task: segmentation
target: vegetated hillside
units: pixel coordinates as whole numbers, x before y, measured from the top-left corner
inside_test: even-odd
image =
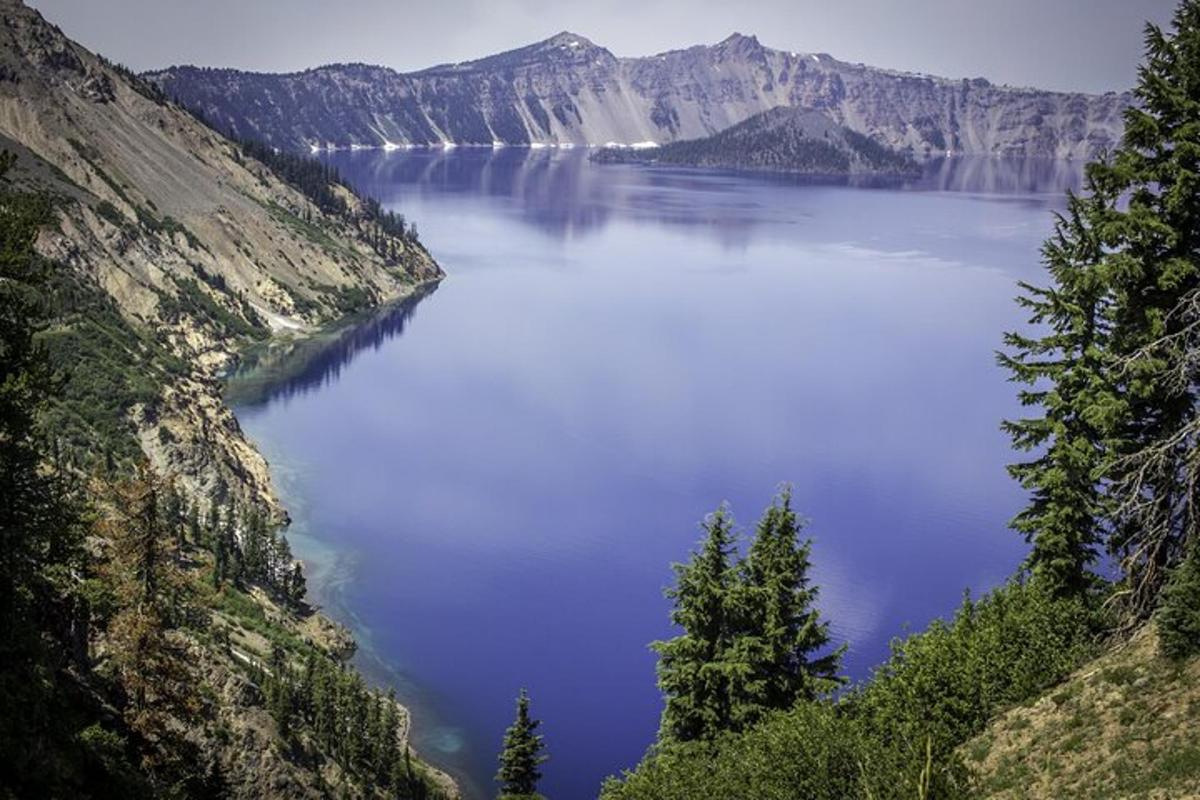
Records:
[[[952,153],[1085,158],[1115,144],[1121,134],[1121,110],[1130,102],[1127,94],[1086,95],[997,86],[981,78],[957,80],[899,72],[840,61],[828,55],[791,52],[764,47],[755,37],[735,34],[715,45],[693,47],[640,58],[622,58],[576,34],[565,32],[526,47],[477,60],[404,74],[382,67],[359,64],[335,64],[286,75],[179,66],[146,74],[166,92],[203,113],[217,127],[288,149],[418,144],[627,144],[703,138],[779,105],[826,112],[835,122],[896,149],[909,148],[915,155]]]
[[[279,527],[286,516],[273,491],[265,464],[223,401],[219,378],[248,343],[307,331],[322,322],[428,290],[443,274],[406,222],[350,190],[325,165],[219,135],[137,76],[92,54],[16,0],[0,0],[0,319],[0,795],[16,797],[453,797],[454,782],[420,762],[408,749],[408,713],[345,665],[355,648],[349,634],[308,605],[304,577]]]
[[[416,284],[437,279],[442,273],[419,242],[344,187],[317,176],[338,204],[306,191],[303,181],[288,183],[241,146],[224,138],[164,98],[154,87],[81,48],[16,0],[0,0],[0,146],[18,152],[17,180],[42,187],[54,195],[57,225],[40,236],[38,248],[85,284],[95,307],[107,309],[112,325],[129,324],[146,363],[127,365],[124,383],[116,379],[123,371],[109,365],[88,380],[73,383],[75,406],[60,408],[64,439],[83,451],[97,426],[125,432],[125,456],[138,449],[129,443],[137,438],[159,468],[177,474],[189,489],[206,494],[222,483],[241,495],[273,503],[265,466],[221,403],[215,376],[229,364],[237,342],[301,328],[409,293]],[[95,326],[96,313],[76,323],[67,319],[49,338],[66,360],[92,351],[102,343],[76,326]]]
[[[602,163],[641,163],[780,172],[819,175],[880,174],[901,175],[919,173],[919,166],[912,158],[834,122],[826,114],[790,107],[780,107],[754,116],[738,124],[703,139],[678,141],[654,148],[630,148],[608,147],[593,153],[592,160]]]
[[[1127,641],[1080,668],[1072,676],[1037,699],[1007,711],[961,749],[966,763],[975,772],[974,796],[982,798],[1090,798],[1179,798],[1200,796],[1200,657],[1174,662],[1160,655],[1159,638],[1153,625],[1145,626]]]

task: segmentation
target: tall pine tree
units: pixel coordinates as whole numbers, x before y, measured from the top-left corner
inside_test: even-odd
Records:
[[[736,579],[734,566],[735,540],[732,518],[726,506],[722,506],[704,520],[705,539],[688,564],[675,564],[676,585],[666,591],[667,597],[675,602],[670,621],[682,629],[682,634],[670,640],[654,642],[651,647],[658,653],[658,685],[666,698],[660,727],[660,737],[681,741],[710,738],[732,726],[731,680],[729,657],[733,641],[731,595]]]
[[[801,538],[802,525],[791,505],[791,489],[785,487],[761,517],[751,546],[738,571],[739,581],[733,595],[737,610],[733,662],[739,667],[733,674],[744,678],[735,682],[732,711],[734,728],[742,729],[757,722],[768,710],[783,710],[831,691],[840,682],[837,673],[844,648],[830,651],[829,623],[821,619],[815,604],[819,590],[809,580],[811,540]]]
[[[537,798],[537,785],[542,776],[539,766],[547,760],[544,751],[543,737],[536,732],[541,722],[531,717],[529,710],[529,695],[523,688],[518,697],[516,718],[504,735],[503,748],[499,758],[500,768],[496,777],[501,786],[501,798],[508,800]]]
[[[1174,33],[1147,25],[1145,58],[1135,92],[1137,102],[1126,112],[1123,143],[1109,162],[1093,167],[1092,178],[1108,195],[1128,198],[1124,207],[1109,211],[1104,228],[1106,246],[1111,252],[1111,286],[1115,299],[1112,338],[1117,365],[1114,395],[1121,411],[1109,431],[1110,477],[1115,510],[1111,551],[1121,560],[1127,578],[1121,594],[1136,617],[1150,611],[1172,566],[1180,561],[1200,532],[1200,511],[1195,500],[1200,490],[1200,421],[1196,409],[1200,379],[1200,5],[1197,0],[1184,0],[1173,17]]]
[[[1034,459],[1008,467],[1010,472],[1030,494],[1030,502],[1011,523],[1032,545],[1027,564],[1032,574],[1057,594],[1081,593],[1091,582],[1089,566],[1096,556],[1102,504],[1099,482],[1102,467],[1109,358],[1107,347],[1109,325],[1105,317],[1109,302],[1104,248],[1097,229],[1114,202],[1093,186],[1089,197],[1070,196],[1068,212],[1058,218],[1055,234],[1043,247],[1043,258],[1053,285],[1043,289],[1022,281],[1018,303],[1030,313],[1030,322],[1044,329],[1040,337],[1011,332],[1004,337],[1010,351],[997,356],[1013,380],[1024,385],[1018,394],[1022,406],[1038,409],[1039,415],[1002,423],[1018,450],[1038,452]]]

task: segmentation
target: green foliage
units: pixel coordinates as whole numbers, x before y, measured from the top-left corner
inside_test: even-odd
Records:
[[[1156,617],[1161,646],[1164,655],[1177,660],[1200,653],[1200,546],[1193,545],[1186,557],[1174,570],[1163,592],[1162,602]]]
[[[684,632],[671,640],[652,643],[652,647],[658,654],[658,684],[666,699],[659,737],[683,741],[708,738],[733,727],[730,652],[734,643],[732,593],[736,578],[732,562],[735,551],[733,521],[726,507],[722,506],[703,521],[705,536],[701,547],[688,564],[675,564],[676,584],[666,592],[675,605],[670,620]]]
[[[56,377],[56,391],[40,417],[41,426],[85,465],[95,463],[99,454],[110,451],[118,462],[131,464],[141,453],[129,412],[136,404],[154,408],[166,383],[187,368],[149,333],[136,328],[124,318],[108,295],[67,268],[53,269],[40,297],[39,316],[47,321],[37,338]]]
[[[745,667],[737,684],[733,711],[735,728],[753,724],[764,711],[790,708],[799,700],[812,700],[833,690],[841,682],[836,673],[845,647],[816,657],[812,654],[827,650],[830,640],[828,622],[822,621],[815,605],[819,590],[809,583],[811,541],[800,539],[802,526],[791,506],[791,488],[785,488],[761,517],[746,558],[740,563],[733,598],[736,609],[736,657]]]
[[[1032,542],[1031,571],[1060,592],[1084,592],[1091,581],[1085,570],[1102,542],[1120,562],[1127,581],[1119,595],[1128,611],[1139,618],[1152,610],[1169,569],[1183,557],[1188,542],[1200,538],[1200,524],[1191,489],[1200,479],[1197,353],[1200,349],[1200,172],[1196,157],[1200,139],[1200,1],[1184,0],[1175,14],[1173,34],[1148,25],[1145,56],[1121,145],[1107,160],[1088,166],[1087,198],[1074,198],[1044,252],[1051,285],[1041,289],[1026,285],[1022,303],[1042,330],[1038,336],[1008,335],[1011,353],[1000,357],[1015,379],[1030,386],[1019,395],[1025,405],[1038,407],[1042,415],[1006,424],[1016,446],[1040,454],[1032,461],[1014,466],[1013,473],[1032,493],[1030,504],[1013,523]]]
[[[1109,215],[1104,224],[1114,306],[1112,339],[1122,368],[1114,389],[1119,411],[1110,427],[1112,470],[1109,476],[1117,502],[1110,548],[1121,559],[1127,578],[1127,607],[1139,615],[1150,611],[1171,567],[1182,559],[1189,544],[1200,539],[1200,524],[1191,487],[1200,479],[1197,439],[1200,429],[1197,401],[1198,376],[1195,355],[1200,346],[1200,167],[1195,155],[1200,145],[1200,1],[1184,0],[1174,16],[1174,35],[1149,25],[1146,30],[1146,55],[1135,91],[1137,102],[1126,111],[1124,141],[1109,163],[1092,168],[1095,180],[1107,194],[1129,198],[1126,207]]]
[[[865,796],[861,784],[861,766],[868,743],[859,724],[828,702],[799,703],[793,710],[768,716],[760,726],[741,734],[727,732],[709,741],[669,742],[655,747],[637,769],[624,775],[621,780],[610,778],[602,789],[601,800],[696,800],[700,798],[721,798],[725,800],[759,800],[763,798],[803,798],[807,800],[841,800]]]
[[[920,762],[919,756],[927,738],[931,740],[935,763],[945,763],[954,749],[981,730],[997,712],[1032,698],[1062,679],[1097,651],[1096,638],[1104,623],[1087,597],[1056,596],[1050,588],[1037,581],[1013,581],[977,601],[966,598],[951,621],[936,620],[924,631],[894,642],[891,658],[875,672],[871,680],[851,693],[845,700],[876,736],[891,738],[904,756],[897,761],[910,766]],[[906,769],[904,779],[915,783],[915,775]]]
[[[660,741],[637,769],[605,784],[602,800],[662,800],[719,797],[733,800],[767,798],[869,798],[876,800],[967,797],[967,775],[955,751],[1001,710],[1029,700],[1062,679],[1094,652],[1094,635],[1100,620],[1084,599],[1055,596],[1039,583],[1012,582],[977,601],[966,600],[951,620],[934,622],[927,630],[894,643],[892,657],[866,682],[839,700],[802,701],[789,710],[767,714],[759,724],[742,732],[726,732],[705,741]]]
[[[358,673],[330,660],[308,646],[301,650],[303,664],[297,667],[280,648],[274,648],[268,665],[256,665],[251,668],[252,676],[264,689],[267,707],[285,739],[294,743],[305,739],[363,786],[382,790],[399,800],[423,800],[440,796],[421,764],[413,762],[408,748],[401,741],[401,712],[393,694],[382,694],[368,688]]]
[[[188,315],[207,322],[224,336],[257,339],[262,339],[269,335],[269,328],[252,308],[243,305],[243,316],[233,313],[210,296],[195,280],[172,276],[178,290],[175,295],[160,293],[160,311],[165,319],[172,322]]]
[[[89,614],[82,595],[76,592],[78,576],[86,570],[81,511],[57,458],[51,458],[34,423],[54,389],[50,366],[34,335],[49,267],[32,250],[38,229],[49,220],[49,205],[43,197],[12,191],[3,181],[13,159],[7,152],[0,155],[0,504],[0,794],[16,797],[51,797],[78,794],[82,785],[96,796],[145,797],[137,781],[130,779],[130,764],[107,731],[94,725],[99,712],[88,695],[78,691],[77,675],[88,675],[85,643]]]
[[[799,701],[810,700],[835,688],[841,650],[815,656],[829,646],[828,623],[822,622],[814,605],[818,591],[807,582],[809,543],[800,539],[801,527],[790,505],[790,492],[785,490],[764,513],[746,558],[735,561],[736,545],[732,518],[724,505],[704,521],[705,539],[689,563],[676,565],[676,585],[666,593],[675,603],[671,621],[684,631],[678,637],[651,645],[659,654],[658,679],[666,700],[659,737],[681,741],[709,739],[725,731],[744,729],[769,711],[789,708]]]
[[[121,228],[125,226],[128,222],[124,215],[110,202],[106,200],[102,200],[96,204],[95,209],[96,213],[115,227]]]
[[[227,136],[235,140],[242,156],[259,161],[283,181],[299,191],[322,213],[345,220],[358,227],[360,238],[386,260],[396,261],[396,242],[418,242],[416,227],[407,224],[403,214],[384,210],[378,200],[360,193],[341,177],[336,167],[311,157],[282,151],[257,141],[239,138],[230,131]],[[306,211],[304,220],[288,212],[299,224],[300,230],[319,243],[328,237],[311,223]],[[354,196],[361,203],[362,211],[355,214],[344,195]]]
[[[529,715],[529,694],[522,688],[517,701],[517,715],[513,723],[506,731],[503,742],[503,748],[499,758],[500,768],[495,778],[501,785],[501,798],[535,798],[538,783],[542,776],[540,765],[545,762],[543,737],[536,732],[541,723]]]
[[[1081,593],[1093,582],[1088,567],[1095,557],[1102,506],[1098,477],[1101,464],[1108,373],[1106,307],[1102,243],[1095,229],[1098,221],[1112,206],[1103,194],[1094,192],[1090,198],[1070,197],[1067,215],[1058,217],[1055,236],[1043,247],[1043,258],[1054,285],[1044,290],[1022,282],[1023,295],[1017,300],[1030,314],[1030,323],[1050,328],[1044,336],[1036,338],[1012,332],[1004,338],[1011,351],[997,357],[1015,381],[1025,385],[1018,393],[1022,406],[1039,408],[1041,415],[1003,423],[1017,449],[1038,452],[1034,460],[1010,466],[1009,471],[1030,493],[1029,505],[1014,518],[1012,525],[1033,544],[1027,563],[1033,575],[1058,593]]]

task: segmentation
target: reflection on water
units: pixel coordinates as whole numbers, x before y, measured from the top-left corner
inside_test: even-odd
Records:
[[[743,179],[782,186],[851,186],[855,188],[1023,196],[1061,193],[1065,187],[1078,187],[1082,181],[1084,163],[1076,161],[982,157],[939,158],[926,161],[921,177],[858,176],[822,178],[791,175],[745,174],[635,165],[590,165],[585,149],[561,151],[510,147],[494,149],[419,150],[338,152],[324,156],[358,186],[387,201],[397,198],[397,192],[438,197],[454,194],[508,199],[520,210],[519,220],[561,237],[590,232],[607,225],[621,210],[634,211],[639,218],[660,223],[712,227],[728,241],[746,241],[747,229],[764,222],[761,209],[717,202],[700,207],[693,201],[696,194],[715,196],[735,190]]]
[[[544,791],[558,800],[594,797],[602,777],[634,764],[654,735],[661,706],[648,642],[671,634],[662,589],[697,538],[695,522],[725,499],[748,527],[780,481],[794,482],[796,506],[812,519],[814,577],[837,640],[850,643],[845,670],[861,678],[885,656],[890,637],[954,608],[964,588],[986,589],[1019,564],[1026,546],[1006,527],[1022,496],[1003,468],[1012,456],[998,421],[1021,411],[993,358],[1003,332],[1023,322],[1011,299],[1018,279],[1041,280],[1038,251],[1067,188],[1079,184],[1076,166],[985,160],[933,162],[921,180],[875,185],[589,164],[585,151],[486,150],[339,153],[329,156],[349,179],[413,220],[449,275],[434,295],[354,327],[264,358],[265,371],[240,378],[238,420],[267,453],[297,523],[296,551],[306,559],[334,564],[330,610],[362,635],[379,670],[414,708],[417,748],[472,781],[475,796],[488,797],[496,750],[521,685],[530,688],[550,746]]]
[[[376,350],[388,340],[401,334],[413,316],[417,305],[436,290],[436,284],[427,286],[373,314],[350,320],[317,334],[297,339],[272,342],[248,353],[242,358],[236,371],[226,379],[225,397],[231,405],[246,407],[261,405],[277,399],[287,399],[299,394],[316,390],[336,380],[343,369],[363,350]]]

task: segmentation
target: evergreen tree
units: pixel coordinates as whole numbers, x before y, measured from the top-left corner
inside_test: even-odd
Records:
[[[129,727],[150,747],[142,763],[163,787],[176,782],[189,770],[188,748],[177,720],[189,718],[199,707],[184,641],[172,630],[181,611],[174,605],[181,594],[183,580],[177,563],[178,555],[174,537],[167,535],[159,510],[163,485],[144,462],[133,477],[106,486],[109,511],[99,522],[101,537],[113,543],[109,572],[121,606],[109,625],[108,638],[112,658],[128,704],[124,714]]]
[[[173,481],[169,481],[165,484],[162,514],[167,531],[175,538],[177,546],[182,548],[185,543],[185,527],[186,521],[184,511],[184,499]]]
[[[1173,35],[1148,25],[1145,58],[1135,92],[1137,101],[1126,112],[1123,142],[1108,160],[1088,166],[1088,198],[1075,198],[1044,253],[1053,283],[1047,290],[1025,286],[1024,304],[1050,331],[1040,339],[1009,335],[1011,354],[1000,357],[1016,379],[1032,386],[1020,395],[1024,404],[1041,407],[1042,416],[1006,424],[1018,448],[1038,450],[1042,455],[1011,470],[1034,497],[1013,524],[1032,541],[1031,571],[1059,594],[1080,592],[1092,583],[1086,569],[1102,540],[1123,567],[1124,583],[1118,595],[1136,619],[1150,612],[1170,571],[1200,534],[1200,509],[1194,501],[1200,481],[1200,416],[1196,413],[1200,387],[1200,170],[1195,156],[1200,140],[1200,0],[1185,0],[1175,13]]]
[[[658,684],[666,698],[660,729],[660,737],[679,741],[710,738],[732,726],[730,650],[734,639],[730,602],[736,576],[732,560],[735,550],[733,521],[726,506],[722,506],[704,520],[705,539],[688,564],[675,564],[676,585],[667,590],[667,597],[675,602],[670,620],[684,631],[672,640],[653,642],[652,647],[658,654]]]
[[[1029,504],[1011,523],[1033,545],[1026,566],[1056,594],[1078,594],[1092,583],[1088,566],[1095,558],[1102,503],[1099,482],[1103,453],[1104,402],[1107,395],[1107,284],[1103,245],[1097,230],[1113,202],[1094,186],[1088,199],[1071,195],[1067,214],[1058,218],[1055,235],[1043,246],[1043,258],[1053,285],[1042,289],[1022,281],[1018,303],[1030,313],[1030,323],[1046,328],[1042,336],[1034,337],[1012,332],[1004,338],[1011,351],[997,356],[1013,380],[1026,386],[1018,392],[1022,406],[1040,409],[1040,415],[1002,423],[1016,447],[1023,451],[1038,451],[1037,458],[1008,467],[1010,472],[1030,494]]]
[[[739,582],[733,593],[736,606],[735,641],[730,661],[736,666],[732,696],[732,727],[741,730],[755,723],[768,711],[789,709],[798,702],[812,700],[836,687],[840,683],[837,673],[844,647],[829,652],[829,623],[821,620],[815,603],[819,590],[809,582],[811,540],[801,540],[802,525],[791,505],[791,488],[784,488],[758,522],[755,537],[739,570]]]
[[[1113,393],[1119,412],[1109,430],[1110,479],[1115,510],[1110,550],[1121,559],[1127,579],[1121,593],[1136,616],[1150,611],[1166,576],[1200,534],[1200,512],[1194,499],[1200,482],[1200,421],[1197,414],[1197,394],[1200,381],[1200,166],[1195,155],[1200,145],[1200,1],[1185,0],[1175,13],[1173,35],[1151,25],[1146,30],[1146,56],[1135,91],[1136,101],[1126,112],[1123,142],[1109,163],[1094,166],[1091,176],[1107,195],[1127,197],[1125,206],[1108,212],[1104,227],[1115,303],[1112,338],[1118,369]]]
[[[1157,614],[1157,624],[1162,652],[1170,658],[1179,659],[1200,653],[1200,543],[1194,543],[1183,561],[1173,571],[1163,593],[1162,605]]]
[[[5,180],[15,160],[10,153],[0,151],[0,788],[0,792],[16,797],[65,796],[76,792],[72,765],[65,755],[80,749],[79,732],[68,727],[74,716],[69,706],[76,683],[60,684],[74,660],[79,673],[87,672],[86,651],[88,606],[75,594],[76,578],[86,568],[79,508],[63,491],[63,483],[50,467],[35,420],[54,387],[44,351],[35,342],[40,297],[49,273],[33,247],[39,228],[50,220],[50,206],[45,198],[11,190]],[[98,796],[106,790],[97,779],[92,787]]]
[[[509,799],[537,797],[537,784],[542,776],[539,766],[547,760],[544,751],[543,737],[536,732],[541,723],[529,715],[529,694],[522,688],[517,699],[517,715],[515,721],[506,731],[503,742],[503,749],[499,757],[500,768],[495,779],[501,784],[501,797]]]

